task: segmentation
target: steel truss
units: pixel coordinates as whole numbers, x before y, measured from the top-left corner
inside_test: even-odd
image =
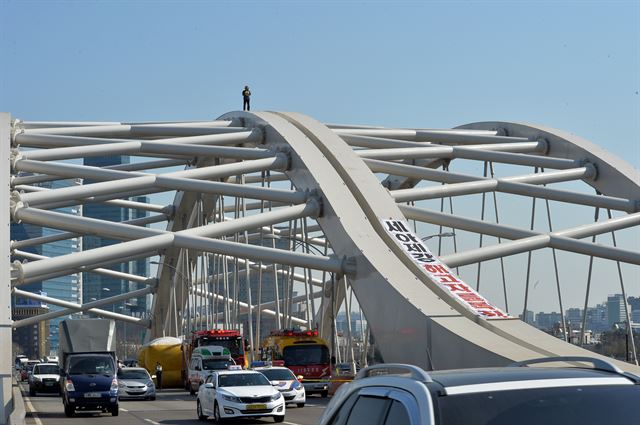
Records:
[[[504,122],[473,123],[454,129],[400,129],[346,125],[325,125],[297,113],[231,113],[212,121],[151,123],[73,122],[34,122],[4,119],[6,171],[11,190],[6,221],[56,230],[49,235],[5,242],[14,261],[6,269],[12,293],[62,307],[56,311],[11,323],[16,328],[56,317],[84,313],[124,320],[148,329],[147,338],[184,335],[194,329],[243,325],[253,347],[259,346],[262,321],[271,319],[276,327],[318,327],[343,360],[358,361],[353,350],[337,350],[336,313],[342,310],[350,317],[355,299],[367,324],[357,332],[349,326],[346,333],[352,348],[357,340],[366,346],[370,332],[385,360],[408,362],[434,368],[498,365],[544,355],[576,355],[581,349],[537,330],[514,317],[522,311],[526,315],[532,294],[531,281],[536,268],[533,251],[552,251],[558,305],[561,311],[566,284],[590,297],[591,278],[581,287],[577,282],[561,283],[562,261],[557,261],[556,250],[585,258],[591,275],[593,257],[618,267],[620,279],[608,291],[627,293],[622,266],[637,276],[640,254],[622,243],[640,227],[640,180],[638,171],[589,142],[556,130]],[[510,317],[488,320],[408,255],[390,232],[389,221],[401,221],[420,239],[438,238],[432,251],[469,286],[482,291],[490,303]],[[25,291],[23,285],[79,272],[108,275],[139,285],[137,289],[100,300],[69,302]],[[29,251],[36,247],[88,235],[119,241],[112,245],[47,258]],[[146,217],[116,223],[67,212],[92,203],[136,211]],[[101,308],[153,293],[153,303],[149,316],[131,317]],[[109,270],[116,264],[149,257],[157,267],[157,276],[141,276]],[[103,168],[82,165],[81,158],[126,155],[135,159],[130,163]],[[508,263],[524,252],[526,264],[507,279]],[[536,226],[537,205],[544,205],[546,224]],[[70,179],[85,183],[52,188],[54,183]],[[596,210],[596,220],[581,220],[581,212]],[[152,194],[154,203],[142,203],[132,197]],[[551,205],[562,210],[559,218],[551,213]],[[639,372],[634,365],[621,364],[625,370]],[[491,260],[499,260],[501,266],[493,271]],[[626,309],[624,321],[630,327],[630,312]],[[566,226],[566,211],[575,216]],[[562,227],[554,230],[553,216]],[[569,327],[563,320],[564,338]]]

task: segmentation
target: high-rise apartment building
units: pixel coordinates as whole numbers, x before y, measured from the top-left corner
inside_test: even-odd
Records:
[[[62,300],[74,303],[80,303],[82,299],[82,277],[80,273],[73,273],[68,275],[50,278],[46,280],[28,283],[19,288],[29,292],[38,293]],[[40,245],[21,248],[22,251],[49,257],[56,257],[76,252],[81,250],[81,240],[77,238],[71,238]],[[38,343],[38,353],[23,353],[34,358],[39,358],[48,355],[57,353],[59,340],[59,323],[70,316],[65,316],[48,320],[48,329],[46,329],[46,340]],[[53,235],[61,232],[49,228],[45,228],[24,223],[12,223],[11,228],[11,239],[16,240],[25,240],[40,237]],[[64,308],[50,304],[45,307],[40,302],[21,297],[14,296],[12,302],[15,317],[25,318],[25,311],[38,312],[62,310]],[[50,189],[62,188],[81,184],[81,180],[57,180],[49,182],[39,183],[38,186]],[[72,206],[57,209],[54,211],[77,215],[81,214],[81,206]],[[17,328],[15,337],[20,340],[22,332],[33,334],[34,329],[24,330]]]
[[[607,297],[607,318],[609,329],[617,323],[626,322],[625,305],[625,301],[622,294],[615,294]]]
[[[143,285],[112,277],[90,273],[83,273],[83,302],[88,302],[110,297],[141,288]],[[147,216],[147,211],[137,210],[112,206],[103,203],[85,204],[82,216],[109,221],[120,222]],[[144,258],[123,263],[111,265],[105,268],[141,276],[149,276],[149,258]],[[137,314],[146,312],[147,306],[147,300],[145,296],[114,305],[102,307],[111,311]],[[85,158],[84,165],[102,168],[115,165],[126,164],[130,161],[128,156],[111,156],[107,157]],[[119,243],[121,241],[95,236],[83,236],[83,249],[88,250],[111,245]],[[149,199],[145,196],[130,198],[134,201],[148,203]]]

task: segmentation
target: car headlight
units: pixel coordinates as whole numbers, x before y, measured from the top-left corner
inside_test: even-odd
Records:
[[[280,399],[282,396],[280,392],[277,393],[271,396],[271,400],[274,401]]]
[[[115,391],[118,390],[118,381],[115,377],[112,381],[110,389],[111,391]]]
[[[238,403],[242,403],[242,402],[239,397],[228,395],[222,395],[222,398],[227,401]]]
[[[75,392],[75,388],[73,383],[71,380],[67,380],[65,384],[65,389],[69,392]]]
[[[33,376],[33,378],[32,378],[34,382],[40,382],[41,380],[39,377]]]

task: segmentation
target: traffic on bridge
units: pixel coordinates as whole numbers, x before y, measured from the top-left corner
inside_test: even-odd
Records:
[[[70,423],[87,417],[107,423],[183,424],[236,418],[242,423],[284,422],[291,424],[457,424],[469,423],[456,401],[465,397],[477,404],[487,395],[508,407],[517,402],[553,403],[537,393],[563,395],[566,389],[584,391],[584,398],[567,397],[566,407],[554,406],[557,417],[587,406],[603,385],[615,387],[616,413],[637,415],[638,365],[626,276],[638,272],[640,254],[633,244],[640,225],[638,171],[590,142],[558,130],[508,122],[477,122],[450,129],[403,128],[326,124],[295,112],[228,112],[211,121],[121,122],[28,122],[0,113],[0,159],[7,184],[1,190],[10,208],[3,212],[4,281],[12,283],[3,297],[14,313],[1,330],[13,344],[14,366],[7,366],[5,375],[19,378],[29,423]],[[611,296],[608,317],[626,345],[623,354],[614,359],[597,350],[595,312],[589,305],[594,285],[605,285]],[[548,301],[562,312],[549,330],[531,325],[530,304],[540,279],[555,287],[556,299]],[[563,296],[568,289],[584,291],[585,307],[567,319]],[[480,423],[511,424],[516,416],[506,414]],[[521,390],[533,398],[512,399],[508,388]],[[444,370],[484,368],[458,376]],[[5,384],[5,400],[13,398]]]

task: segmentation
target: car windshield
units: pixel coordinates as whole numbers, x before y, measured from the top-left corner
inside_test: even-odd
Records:
[[[114,366],[111,357],[107,356],[91,356],[87,357],[73,357],[70,359],[69,374],[103,374],[114,375]]]
[[[325,345],[315,344],[305,344],[303,345],[297,345],[285,347],[283,354],[283,359],[286,366],[297,365],[308,365],[329,364],[329,353],[328,349]]]
[[[628,424],[631,418],[640,418],[640,385],[616,385],[614,386],[593,386],[531,389],[521,390],[488,392],[439,397],[438,402],[442,425],[538,425],[542,424],[619,425]]]
[[[37,365],[35,366],[34,367],[34,374],[58,374],[59,372],[59,368],[55,365]]]
[[[202,363],[203,370],[226,370],[231,365],[235,365],[235,362],[233,360],[225,359],[204,359]]]
[[[266,376],[270,381],[275,381],[292,380],[296,379],[292,372],[287,369],[265,369],[259,371]]]
[[[129,380],[143,379],[150,380],[150,376],[146,370],[122,370],[118,372],[118,378],[121,379],[131,379]]]
[[[251,386],[266,385],[271,385],[269,381],[265,377],[265,376],[259,373],[239,373],[237,374],[227,374],[219,376],[219,387]]]

